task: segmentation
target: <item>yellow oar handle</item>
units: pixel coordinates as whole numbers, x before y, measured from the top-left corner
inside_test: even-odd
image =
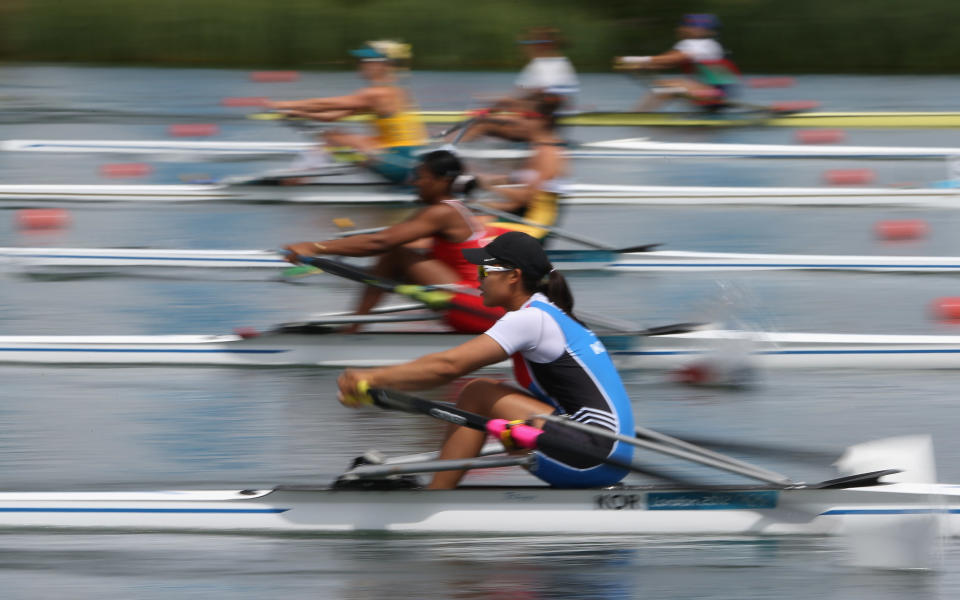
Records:
[[[281,112],[261,112],[257,113],[248,114],[247,117],[248,119],[259,120],[280,120],[292,118],[286,114]]]
[[[369,382],[365,380],[361,380],[357,385],[355,393],[346,395],[344,398],[343,404],[354,407],[364,405],[373,405],[374,402],[372,396],[369,394],[370,386]]]
[[[437,310],[448,308],[452,299],[455,294],[442,290],[428,290],[419,285],[413,284],[404,284],[396,286],[394,291],[399,294],[407,296],[423,303],[432,309]]]

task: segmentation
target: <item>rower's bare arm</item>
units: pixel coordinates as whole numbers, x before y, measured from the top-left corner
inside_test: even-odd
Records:
[[[359,257],[375,255],[417,240],[428,237],[443,229],[447,212],[453,209],[441,205],[427,207],[409,219],[379,232],[317,242],[302,242],[285,247],[290,251],[299,256],[333,255]]]
[[[483,367],[501,362],[509,358],[502,347],[489,336],[482,334],[454,348],[441,352],[426,355],[407,363],[383,368],[345,371],[338,380],[341,395],[351,395],[356,393],[357,386],[360,381],[366,381],[373,387],[378,387],[402,390],[417,390],[433,388],[450,382]]]
[[[503,199],[499,201],[488,201],[483,203],[484,205],[498,210],[510,212],[524,208],[532,198],[527,186],[516,187],[512,186],[512,181],[508,175],[482,175],[479,179],[483,188],[493,192]]]
[[[557,176],[561,170],[556,166],[557,159],[541,149],[533,158],[529,166],[535,175],[521,186],[493,186],[488,188],[503,199],[503,201],[487,203],[490,207],[509,212],[522,209],[532,202],[543,183]]]
[[[364,89],[353,94],[336,97],[316,98],[294,101],[285,101],[269,103],[269,107],[278,110],[287,110],[311,113],[321,113],[327,111],[350,111],[351,114],[359,112],[368,112],[372,109],[371,96]]]
[[[507,96],[497,99],[491,106],[491,110],[509,112],[524,112],[530,109],[530,102],[525,98],[529,94],[529,90],[521,89],[517,89],[517,96]]]
[[[322,121],[334,121],[354,115],[356,111],[348,110],[337,110],[313,111],[290,110],[286,112],[292,117],[297,117]]]

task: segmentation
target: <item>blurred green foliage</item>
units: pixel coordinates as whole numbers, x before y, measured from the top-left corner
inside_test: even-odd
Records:
[[[744,70],[752,72],[949,72],[960,69],[960,36],[949,35],[960,8],[958,0],[805,0],[798,2],[773,0],[480,0],[468,3],[433,0],[161,0],[146,3],[128,0],[0,0],[0,57],[15,60],[60,61],[186,65],[334,68],[351,66],[345,51],[364,40],[390,36],[413,43],[416,69],[516,69],[524,60],[513,42],[525,27],[543,25],[561,28],[569,42],[568,53],[580,70],[609,70],[614,55],[659,53],[673,44],[675,23],[683,12],[717,12],[724,24],[721,39]]]

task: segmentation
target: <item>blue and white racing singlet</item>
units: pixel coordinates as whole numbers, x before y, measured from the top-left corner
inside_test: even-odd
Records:
[[[629,436],[634,436],[634,422],[630,402],[621,380],[604,346],[595,334],[574,320],[540,294],[535,294],[523,307],[504,316],[486,333],[514,357],[515,375],[519,383],[538,399],[555,407],[556,413],[569,415],[570,419]],[[627,473],[625,469],[601,463],[578,454],[554,451],[548,455],[539,451],[537,462],[530,472],[555,487],[587,487],[611,485],[621,480]],[[618,442],[610,442],[607,456],[625,464],[631,460],[632,446]],[[547,423],[544,429],[548,431],[553,427],[563,427]]]

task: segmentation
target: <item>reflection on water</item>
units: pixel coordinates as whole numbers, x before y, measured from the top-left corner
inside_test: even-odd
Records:
[[[41,588],[51,595],[72,586],[70,598],[87,599],[99,593],[134,594],[139,598],[226,596],[244,598],[291,594],[359,600],[395,598],[522,599],[560,598],[618,600],[634,598],[730,598],[765,599],[773,597],[873,598],[892,600],[910,595],[919,599],[935,598],[955,576],[884,572],[859,573],[837,563],[833,545],[821,539],[735,539],[690,538],[669,540],[633,537],[443,538],[411,537],[264,537],[173,535],[76,535],[41,534],[0,536],[0,561],[6,592],[18,597]]]

